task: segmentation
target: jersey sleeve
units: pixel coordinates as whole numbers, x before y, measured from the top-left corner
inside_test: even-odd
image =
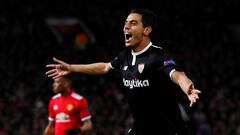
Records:
[[[171,77],[171,74],[175,71],[182,71],[182,70],[177,64],[173,57],[172,57],[166,52],[164,52],[162,62],[161,60],[162,64],[161,62],[162,67],[161,68],[163,69],[164,73],[170,77]]]
[[[55,116],[53,108],[54,108],[54,104],[52,98],[49,103],[48,108],[49,113],[48,118],[49,121],[54,121],[55,120]]]
[[[119,57],[115,57],[115,59],[110,62],[111,68],[116,70],[120,70],[120,68]]]
[[[88,107],[88,103],[86,99],[87,98],[83,98],[81,101],[80,106],[81,106],[80,115],[81,120],[84,121],[91,118],[91,114]]]
[[[124,51],[120,52],[118,56],[110,62],[111,68],[116,70],[119,71],[120,71],[123,65],[123,60],[127,58],[127,52],[130,50],[122,50]]]

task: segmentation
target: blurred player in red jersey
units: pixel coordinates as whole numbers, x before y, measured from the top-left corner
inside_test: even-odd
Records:
[[[88,109],[88,103],[86,99],[86,98],[75,92],[74,91],[72,87],[72,82],[68,79],[64,77],[59,77],[61,78],[54,79],[53,85],[53,91],[57,94],[53,96],[50,101],[49,104],[48,111],[49,109],[49,122],[44,131],[43,135],[82,135],[82,133],[92,130],[92,124],[90,111]]]

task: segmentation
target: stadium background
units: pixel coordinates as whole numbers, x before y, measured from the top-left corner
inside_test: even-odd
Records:
[[[159,41],[166,43],[164,45],[175,54],[177,60],[186,71],[196,84],[196,87],[202,90],[201,99],[197,106],[190,109],[187,106],[187,101],[184,97],[181,101],[189,114],[188,121],[192,126],[192,131],[197,135],[240,135],[240,90],[239,61],[240,27],[239,14],[240,2],[236,0],[194,0],[190,1],[184,0],[156,1],[112,1],[106,2],[103,0],[81,0],[59,1],[55,0],[49,1],[32,1],[28,0],[18,1],[10,0],[1,2],[0,7],[0,60],[1,64],[0,69],[0,88],[1,92],[0,97],[0,135],[41,135],[47,123],[47,107],[49,99],[53,94],[51,88],[51,79],[47,78],[45,74],[46,70],[45,65],[52,62],[52,57],[56,57],[64,60],[70,63],[89,63],[99,61],[107,61],[113,58],[124,47],[124,43],[122,29],[126,15],[131,8],[136,7],[142,7],[149,8],[157,12],[160,17],[160,22],[161,26],[158,35]],[[78,92],[87,97],[91,109],[93,114],[94,130],[89,135],[125,135],[132,123],[131,115],[129,112],[124,93],[121,89],[121,79],[119,75],[112,72],[103,76],[79,75],[73,75],[74,84]],[[69,42],[63,42],[59,43],[47,24],[46,19],[51,17],[68,18],[77,18],[83,21],[95,37],[95,42],[87,43],[85,48],[77,48]],[[151,110],[157,109],[149,105]]]

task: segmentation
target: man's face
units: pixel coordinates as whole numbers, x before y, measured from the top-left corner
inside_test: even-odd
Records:
[[[54,79],[53,85],[52,83],[54,93],[58,93],[63,91],[64,89],[65,91],[65,80],[61,78],[58,78]]]
[[[142,21],[142,16],[140,14],[134,13],[130,13],[132,14],[129,14],[125,22],[124,29],[123,29],[125,37],[125,46],[128,47],[134,48],[135,47],[140,44],[143,39],[144,35],[144,33],[145,27],[144,29]]]

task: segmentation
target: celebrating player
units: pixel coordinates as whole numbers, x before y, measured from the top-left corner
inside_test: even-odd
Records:
[[[199,93],[202,92],[194,87],[194,83],[190,80],[182,69],[181,69],[173,58],[169,56],[165,49],[153,43],[151,37],[153,31],[158,29],[154,29],[157,22],[157,17],[152,11],[145,9],[133,9],[126,18],[123,30],[125,37],[125,44],[126,48],[120,52],[116,58],[109,62],[101,62],[89,64],[69,64],[63,61],[54,58],[55,64],[50,64],[46,66],[51,69],[45,73],[54,79],[74,72],[89,74],[103,74],[107,73],[112,69],[121,72],[124,88],[126,88],[129,106],[134,119],[134,127],[129,131],[129,135],[188,135],[186,124],[182,118],[176,97],[172,87],[174,83],[178,85],[186,95],[190,102],[191,107],[199,98]]]

